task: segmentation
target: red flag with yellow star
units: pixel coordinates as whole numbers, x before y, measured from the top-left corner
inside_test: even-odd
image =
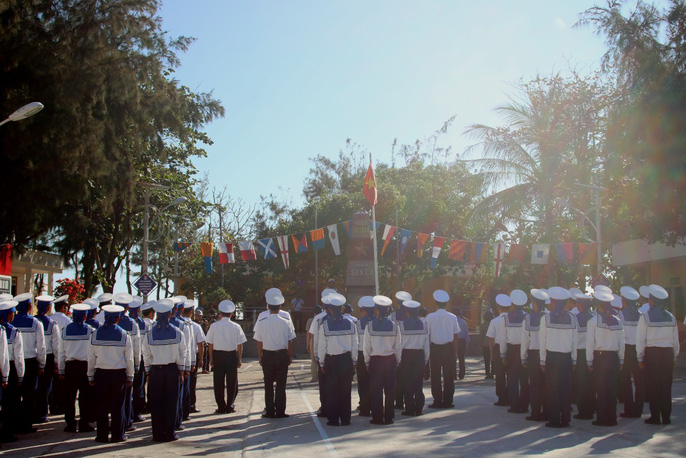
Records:
[[[372,206],[375,206],[377,203],[377,187],[376,183],[375,176],[372,165],[371,160],[369,166],[366,176],[363,188],[363,193]]]

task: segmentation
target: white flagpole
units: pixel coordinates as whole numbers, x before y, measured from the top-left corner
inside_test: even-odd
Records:
[[[373,239],[374,261],[375,287],[376,295],[379,295],[379,283],[378,272],[377,233],[376,227],[375,208],[375,204],[372,207],[372,235]],[[372,157],[370,152],[370,166],[372,162]],[[376,179],[375,181],[375,186],[378,194],[378,187],[376,187]]]

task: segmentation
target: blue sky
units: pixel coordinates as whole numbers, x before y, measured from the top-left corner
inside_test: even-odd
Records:
[[[580,13],[597,3],[591,0],[539,1],[533,0],[470,2],[461,0],[435,1],[348,0],[344,1],[292,0],[285,1],[165,0],[160,11],[164,29],[173,37],[184,35],[197,38],[188,51],[180,55],[181,64],[174,77],[197,92],[211,92],[226,107],[226,116],[205,127],[215,144],[207,148],[209,157],[195,161],[200,171],[209,175],[210,185],[220,189],[227,185],[230,195],[251,204],[259,202],[260,195],[292,196],[296,205],[303,204],[301,189],[310,167],[309,159],[319,154],[336,158],[348,138],[372,152],[375,162],[391,162],[391,145],[396,137],[401,145],[427,138],[454,114],[457,118],[439,145],[460,153],[471,141],[461,133],[472,123],[498,124],[493,109],[506,102],[518,80],[575,68],[583,73],[595,70],[606,47],[590,28],[572,28]],[[124,290],[125,282],[118,281],[115,290]],[[71,269],[64,274],[73,277]]]

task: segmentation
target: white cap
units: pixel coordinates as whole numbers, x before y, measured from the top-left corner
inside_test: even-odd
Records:
[[[143,298],[140,296],[133,296],[132,302],[129,305],[130,308],[137,308],[141,306],[143,302]]]
[[[564,288],[558,286],[554,286],[547,289],[548,294],[552,300],[566,300],[570,298],[570,294],[568,290]]]
[[[235,306],[234,302],[230,300],[223,300],[218,304],[219,311],[226,314],[235,312],[236,307]]]
[[[521,290],[517,289],[512,291],[511,291],[510,295],[511,303],[516,306],[523,306],[527,304],[528,300],[528,298],[525,292]]]
[[[127,293],[116,293],[112,298],[116,304],[125,305],[129,305],[133,300],[133,296]]]
[[[18,304],[18,302],[14,300],[8,300],[0,302],[0,311],[11,310],[9,309],[15,308]]]
[[[512,304],[512,302],[509,295],[503,294],[498,294],[495,299],[497,305],[501,306],[502,307],[510,307]]]
[[[575,300],[592,300],[592,297],[589,295],[582,293],[575,295]]]
[[[53,303],[56,304],[63,302],[65,302],[69,299],[69,295],[63,295],[58,298],[53,300]]]
[[[612,289],[607,286],[603,285],[598,285],[594,287],[594,292],[600,290],[605,291],[609,293],[612,293]]]
[[[375,305],[374,300],[372,296],[362,296],[358,301],[358,306],[361,308],[371,308],[375,307]]]
[[[71,310],[74,311],[86,311],[90,310],[90,305],[83,303],[78,303],[80,304],[75,304],[70,307]]]
[[[195,310],[195,314],[202,316],[203,314],[203,310],[197,309]]]
[[[275,295],[283,295],[280,289],[278,288],[272,287],[274,288],[269,288],[265,293],[265,298]]]
[[[321,296],[322,299],[330,294],[337,294],[337,291],[333,289],[329,288],[326,288],[322,291]]]
[[[568,289],[568,290],[570,294],[570,298],[571,298],[574,300],[576,300],[576,296],[577,294],[581,294],[583,293],[579,288],[573,287],[571,288]]]
[[[649,298],[650,293],[649,291],[649,287],[645,285],[641,286],[640,285],[639,291],[641,296],[647,299],[648,298]]]
[[[187,299],[187,297],[182,295],[178,295],[174,296],[170,299],[172,300],[174,305],[180,304],[181,303],[185,303],[185,302]]]
[[[90,306],[90,310],[93,310],[97,308],[99,304],[98,300],[93,298],[88,298],[83,301],[83,303],[88,305]]]
[[[195,308],[196,306],[195,300],[191,299],[187,299],[184,304],[184,310],[186,309]]]
[[[174,303],[173,298],[167,298],[159,301],[155,301],[153,304],[153,308],[155,312],[162,313],[166,313],[171,311],[175,304]]]
[[[622,303],[621,296],[614,294],[613,293],[613,298],[611,302],[611,306],[617,309],[621,309],[622,307]]]
[[[270,295],[266,295],[266,301],[268,305],[280,305],[284,303],[285,301],[284,297],[280,294],[275,293]]]
[[[607,291],[600,289],[602,290],[596,290],[593,294],[596,300],[602,302],[606,303],[610,303],[612,302],[614,298],[613,294]]]
[[[152,300],[154,301],[150,301],[141,305],[140,310],[142,312],[153,308],[155,303],[158,301]]]
[[[530,293],[531,293],[532,296],[541,301],[544,301],[549,300],[549,296],[546,290],[540,289],[531,289]]]
[[[45,302],[52,302],[54,299],[54,297],[50,295],[41,295],[37,297],[36,296],[36,301]]]
[[[23,293],[14,297],[13,300],[18,302],[19,303],[24,302],[31,299],[31,293]]]
[[[113,294],[109,293],[104,293],[97,297],[97,299],[99,303],[108,302],[112,300],[113,298]]]
[[[6,293],[2,293],[1,295],[0,293],[0,302],[10,301],[13,300],[13,296],[10,294]]]
[[[346,299],[343,295],[339,294],[332,294],[328,296],[329,302],[330,305],[335,306],[341,306],[345,304],[346,303]]]
[[[657,299],[664,300],[668,298],[669,296],[668,292],[661,286],[656,284],[652,284],[647,288],[649,288],[649,292],[651,296],[655,297]]]
[[[373,297],[374,304],[380,306],[388,307],[392,305],[392,300],[389,298],[385,296],[381,295],[377,295]]]
[[[120,306],[116,305],[106,305],[102,307],[102,310],[107,314],[118,314],[124,311],[124,308]]]
[[[396,299],[398,299],[402,304],[405,300],[406,301],[412,300],[412,295],[409,293],[405,291],[397,291],[395,295]]]
[[[621,296],[628,300],[638,300],[640,296],[639,292],[637,291],[633,288],[629,286],[623,286],[620,288],[620,292]]]
[[[402,305],[407,308],[412,309],[418,308],[420,307],[420,303],[418,301],[412,300],[405,300]]]
[[[443,303],[447,303],[450,299],[449,294],[445,291],[440,289],[433,291],[433,297],[435,301]]]

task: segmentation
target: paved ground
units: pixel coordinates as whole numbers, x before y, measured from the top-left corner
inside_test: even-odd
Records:
[[[319,406],[316,384],[309,382],[309,360],[294,361],[289,372],[287,419],[273,420],[262,419],[263,397],[260,366],[254,361],[246,361],[239,375],[240,389],[234,414],[217,416],[212,413],[215,408],[211,386],[211,375],[200,375],[198,386],[198,407],[201,411],[188,421],[179,441],[160,445],[151,441],[150,422],[138,423],[138,430],[128,434],[129,440],[122,444],[100,444],[93,441],[94,433],[85,435],[63,433],[63,419],[57,418],[39,427],[39,433],[21,437],[21,441],[11,444],[3,444],[0,453],[5,456],[50,456],[54,457],[93,456],[203,456],[212,454],[301,456],[417,456],[423,454],[456,456],[466,454],[473,456],[549,455],[556,456],[614,455],[644,457],[671,456],[686,456],[686,444],[683,433],[686,422],[686,361],[681,357],[675,375],[673,424],[668,426],[649,426],[639,419],[619,419],[619,426],[612,428],[593,427],[589,421],[572,420],[572,428],[562,430],[546,429],[543,424],[526,422],[522,415],[508,414],[505,408],[493,406],[494,396],[492,380],[483,380],[483,367],[477,358],[468,361],[468,377],[457,384],[454,409],[436,411],[427,408],[423,417],[398,417],[393,426],[373,426],[368,423],[368,418],[354,416],[351,427],[329,427],[312,414]],[[429,386],[425,383],[428,404],[431,400]],[[354,386],[353,405],[358,401]]]

